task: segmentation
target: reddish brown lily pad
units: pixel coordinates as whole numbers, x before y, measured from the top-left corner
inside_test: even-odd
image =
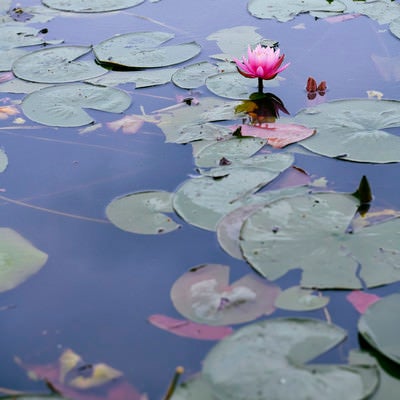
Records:
[[[302,125],[289,123],[265,123],[258,125],[241,125],[241,136],[249,136],[262,138],[268,140],[268,144],[275,148],[282,148],[290,144],[298,142],[307,138],[315,134],[315,130],[306,127]],[[239,127],[236,125],[231,127],[234,132]]]
[[[227,325],[251,321],[263,315],[269,315],[275,310],[274,303],[280,292],[279,287],[269,283],[260,277],[250,274],[229,285],[229,267],[218,264],[207,264],[192,268],[178,279],[174,284],[171,290],[171,298],[174,305],[179,312],[187,318],[198,323],[212,325]]]
[[[173,334],[180,336],[203,340],[218,340],[230,335],[233,331],[232,327],[220,326],[211,326],[203,324],[200,324],[186,320],[181,320],[159,314],[153,314],[148,319],[151,324],[159,328],[167,331]]]

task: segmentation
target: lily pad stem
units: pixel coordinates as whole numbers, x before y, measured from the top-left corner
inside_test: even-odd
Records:
[[[184,368],[182,366],[178,366],[175,371],[175,373],[169,386],[166,394],[165,395],[163,400],[170,400],[173,394],[174,393],[180,377],[183,373],[184,372]]]

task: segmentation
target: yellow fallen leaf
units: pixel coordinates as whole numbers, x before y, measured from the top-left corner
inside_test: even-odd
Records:
[[[121,377],[123,373],[103,363],[100,363],[93,366],[93,372],[91,376],[87,377],[79,376],[71,380],[68,384],[72,387],[80,389],[86,389],[99,386],[109,382],[114,379]]]
[[[60,382],[64,383],[65,378],[68,373],[69,372],[78,366],[78,364],[82,362],[82,358],[77,354],[68,348],[67,350],[63,352],[59,359],[60,365],[60,376],[59,378]]]

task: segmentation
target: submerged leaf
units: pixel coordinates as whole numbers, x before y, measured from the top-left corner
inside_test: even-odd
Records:
[[[230,285],[229,284],[229,267],[217,264],[208,264],[192,268],[175,282],[171,289],[171,299],[176,309],[187,318],[198,323],[213,325],[230,325],[250,321],[262,315],[270,315],[274,310],[274,302],[280,291],[279,287],[271,284],[253,275],[247,275]]]
[[[120,113],[126,110],[131,104],[131,98],[127,93],[119,89],[106,87],[106,88],[92,86],[87,84],[68,84],[70,85],[52,86],[34,92],[25,97],[22,102],[22,109],[25,115],[32,120],[39,123],[50,126],[71,127],[87,125],[95,120],[82,109],[87,108],[108,112]]]
[[[173,334],[180,336],[203,340],[219,340],[229,335],[233,332],[233,328],[222,326],[211,326],[197,323],[185,320],[180,320],[163,315],[157,314],[150,316],[148,319],[151,324],[161,329],[163,329]]]
[[[167,192],[157,191],[148,191],[135,193],[118,198],[112,201],[106,208],[106,214],[110,221],[119,228],[129,232],[143,234],[159,234],[171,232],[181,227],[164,213],[172,213],[173,209],[171,203],[171,194]]]

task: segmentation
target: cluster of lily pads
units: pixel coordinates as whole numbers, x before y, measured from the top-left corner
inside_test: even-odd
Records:
[[[184,103],[146,115],[129,116],[142,123],[156,124],[163,132],[168,143],[192,144],[196,174],[181,184],[174,193],[159,191],[135,192],[113,200],[106,208],[106,216],[118,228],[137,234],[166,234],[182,227],[179,218],[189,224],[215,232],[221,247],[233,257],[243,259],[267,280],[249,275],[229,286],[229,267],[210,265],[193,268],[177,280],[171,290],[171,298],[177,310],[186,318],[196,323],[216,326],[248,322],[273,312],[275,308],[306,311],[326,306],[329,298],[315,296],[310,289],[354,289],[369,288],[400,281],[399,212],[392,210],[371,214],[360,212],[360,194],[319,191],[317,181],[265,191],[266,186],[294,166],[294,154],[271,146],[289,127],[297,133],[304,128],[309,134],[299,140],[303,148],[317,154],[346,161],[377,163],[400,162],[400,138],[386,129],[400,126],[400,103],[395,100],[337,100],[302,110],[293,117],[255,127],[258,133],[245,131],[243,104],[257,88],[257,83],[242,77],[230,61],[243,53],[248,43],[254,44],[263,40],[253,27],[237,27],[218,31],[206,39],[216,41],[222,53],[212,56],[215,61],[202,61],[179,68],[162,68],[188,61],[199,55],[201,48],[196,42],[166,45],[174,36],[164,32],[136,32],[115,36],[92,47],[60,45],[61,41],[47,41],[39,30],[25,26],[23,33],[7,15],[8,3],[0,8],[5,25],[0,27],[0,47],[7,60],[0,64],[3,71],[12,71],[16,79],[0,85],[0,90],[29,93],[22,101],[22,112],[33,121],[50,126],[72,127],[90,124],[94,121],[84,108],[123,114],[131,105],[131,96],[115,86],[134,82],[138,88],[171,82],[182,89],[195,89],[205,85],[213,94],[226,98],[204,97],[191,105]],[[206,357],[200,374],[178,388],[172,399],[242,399],[273,398],[280,399],[325,398],[363,399],[375,392],[383,398],[391,377],[374,359],[353,351],[348,365],[322,365],[308,363],[345,339],[346,333],[335,325],[312,319],[282,318],[252,323],[221,340]],[[398,3],[381,0],[360,2],[311,0],[286,2],[267,0],[249,0],[248,11],[257,18],[275,18],[283,23],[306,11],[319,18],[347,13],[361,13],[382,23],[389,23],[392,34],[399,36],[400,7]],[[399,295],[391,295],[373,304],[359,320],[358,331],[372,347],[396,364],[400,363],[400,350],[392,324],[399,311]],[[1,267],[8,275],[0,291],[13,288],[44,265],[48,257],[10,229],[0,228]],[[143,0],[105,1],[43,0],[43,4],[51,9],[73,12],[104,12],[139,5]],[[301,285],[282,291],[273,282],[293,269],[302,269]],[[53,45],[29,53],[25,48],[42,44]],[[269,88],[279,85],[280,77],[267,82]],[[64,376],[57,376],[57,384],[64,385]],[[78,366],[75,357],[68,372]],[[8,164],[4,153],[3,169]]]

